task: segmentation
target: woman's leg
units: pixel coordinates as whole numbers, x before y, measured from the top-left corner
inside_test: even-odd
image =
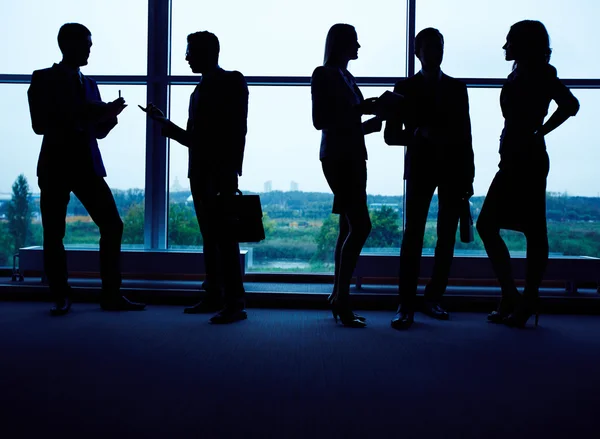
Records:
[[[509,251],[505,243],[500,234],[500,224],[499,219],[502,209],[511,208],[502,202],[508,189],[504,179],[499,171],[494,179],[486,197],[476,225],[478,233],[482,240],[488,256],[492,264],[493,269],[499,281],[502,291],[503,297],[512,297],[517,291],[513,277]]]
[[[346,220],[348,227],[348,232],[344,241],[341,246],[339,258],[339,271],[337,277],[337,297],[339,301],[347,301],[349,296],[350,282],[359,256],[363,246],[369,235],[372,227],[367,206],[365,205],[355,209],[350,210],[342,215]]]
[[[344,243],[347,239],[350,232],[350,229],[348,219],[345,214],[339,214],[339,232],[335,248],[334,257],[334,283],[332,295],[330,297],[330,301],[335,300],[339,286],[339,281],[341,261],[342,249]]]
[[[546,215],[546,197],[547,177],[550,165],[548,154],[544,153],[535,164],[530,167],[540,173],[534,172],[530,174],[531,180],[528,185],[532,193],[529,201],[532,215],[531,222],[525,233],[527,241],[527,257],[526,280],[524,294],[525,302],[534,303],[539,294],[539,289],[548,263],[549,251],[548,237]]]
[[[533,302],[538,298],[539,290],[547,265],[549,252],[549,248],[546,223],[538,229],[533,229],[525,233],[527,241],[527,256],[526,279],[524,294],[524,300]]]

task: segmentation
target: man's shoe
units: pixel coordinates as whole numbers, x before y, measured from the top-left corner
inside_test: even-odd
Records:
[[[70,310],[72,303],[71,298],[67,297],[57,299],[55,305],[51,308],[50,313],[51,316],[59,316],[66,315]]]
[[[222,309],[222,305],[217,300],[213,300],[207,299],[209,300],[203,300],[191,307],[184,308],[184,313],[189,314],[214,313]]]
[[[247,319],[247,314],[244,308],[224,308],[210,319],[210,323],[217,324],[225,324],[232,323],[238,321]]]
[[[414,322],[414,312],[410,311],[402,310],[398,310],[394,318],[392,319],[391,324],[392,328],[399,330],[404,330],[410,328]]]
[[[439,320],[449,320],[449,313],[441,307],[439,303],[435,302],[425,302],[423,309],[423,313],[429,316]]]
[[[142,303],[133,302],[123,296],[117,296],[113,297],[107,298],[102,298],[100,304],[102,310],[107,311],[140,311],[145,309],[146,305]]]

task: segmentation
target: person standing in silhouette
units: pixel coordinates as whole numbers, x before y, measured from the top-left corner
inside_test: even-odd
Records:
[[[446,289],[454,251],[455,238],[461,209],[473,193],[474,165],[467,89],[464,83],[445,74],[441,69],[444,46],[443,36],[437,29],[428,28],[419,32],[415,39],[415,52],[421,63],[422,69],[415,75],[396,84],[394,92],[404,96],[404,104],[401,110],[387,120],[384,135],[387,145],[406,145],[404,178],[406,182],[406,225],[401,247],[399,281],[400,304],[391,325],[397,329],[408,329],[413,322],[422,248],[429,207],[436,188],[438,192],[437,240],[432,278],[425,289],[424,313],[441,320],[449,320],[449,314],[439,303]]]
[[[220,311],[210,319],[211,323],[230,323],[248,318],[245,309],[245,294],[241,272],[239,243],[232,237],[219,214],[218,202],[225,197],[235,196],[238,189],[238,176],[242,176],[242,166],[247,128],[248,99],[249,91],[244,77],[239,71],[226,71],[218,65],[220,47],[218,37],[207,31],[189,34],[186,58],[193,73],[203,74],[190,99],[189,114],[186,130],[182,129],[166,118],[161,110],[151,103],[144,109],[152,119],[163,125],[163,134],[187,147],[189,151],[189,171],[190,185],[197,217],[202,235],[206,278],[206,298],[183,312],[191,314]]]
[[[145,305],[129,301],[120,294],[121,283],[120,256],[123,225],[112,194],[104,178],[106,173],[96,139],[104,139],[117,123],[117,117],[127,105],[122,97],[108,103],[102,102],[96,81],[81,74],[80,67],[87,65],[92,45],[91,32],[84,26],[77,23],[67,23],[61,27],[58,36],[58,43],[63,56],[62,61],[46,69],[34,71],[28,93],[28,97],[33,129],[36,134],[44,135],[37,167],[38,182],[40,189],[40,206],[43,229],[43,246],[44,268],[52,295],[56,303],[51,310],[51,315],[63,315],[69,312],[71,305],[71,290],[69,286],[65,248],[63,242],[66,225],[66,214],[71,192],[76,195],[100,229],[100,270],[102,282],[101,307],[105,310],[143,310]]]
[[[381,131],[382,121],[375,117],[363,123],[360,118],[364,114],[374,114],[376,99],[365,100],[353,76],[347,69],[349,61],[357,59],[360,46],[355,28],[347,24],[335,24],[329,30],[326,41],[324,63],[314,70],[311,81],[313,126],[322,132],[320,158],[325,177],[334,195],[333,213],[339,214],[339,233],[334,254],[335,264],[334,289],[329,298],[335,320],[339,317],[345,326],[360,327],[366,326],[365,319],[352,312],[349,301],[350,285],[352,275],[362,248],[372,230],[367,203],[366,187],[367,179],[365,135]]]
[[[505,122],[500,141],[500,157],[499,170],[491,184],[477,222],[477,229],[501,286],[502,298],[497,310],[488,315],[488,321],[496,323],[505,323],[511,326],[523,327],[532,315],[536,315],[536,326],[538,321],[537,306],[539,290],[546,267],[549,253],[546,218],[546,181],[549,170],[549,157],[546,150],[545,136],[579,111],[579,102],[558,78],[556,69],[549,64],[551,53],[548,32],[540,21],[525,20],[514,24],[510,29],[504,47],[506,61],[514,61],[513,70],[502,88],[500,103]],[[500,234],[501,228],[523,232],[527,241],[527,263],[524,295],[519,294],[512,276],[509,251]],[[552,99],[558,104],[558,108],[544,124]]]

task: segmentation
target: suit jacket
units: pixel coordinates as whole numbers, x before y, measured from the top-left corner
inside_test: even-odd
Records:
[[[330,158],[341,160],[367,160],[367,154],[360,112],[356,109],[356,105],[362,103],[364,99],[352,75],[348,72],[343,73],[340,68],[329,66],[320,66],[314,70],[311,80],[312,106],[312,114],[313,124],[316,129],[322,131],[320,150],[320,159]]]
[[[87,174],[92,173],[102,177],[107,176],[98,146],[97,139],[105,138],[117,123],[116,117],[100,123],[94,122],[94,118],[106,104],[102,102],[98,87],[94,80],[83,75],[80,80],[75,71],[71,71],[59,64],[55,64],[50,68],[34,71],[28,91],[28,97],[33,130],[36,134],[43,135],[43,139],[37,167],[37,177],[44,177]]]
[[[214,174],[223,171],[235,171],[241,177],[247,129],[248,99],[249,94],[248,89],[244,76],[239,71],[226,71],[220,68],[210,76],[204,76],[190,97],[188,122],[185,130],[180,128],[173,124],[166,125],[162,134],[175,140],[189,148],[189,166],[188,177],[192,178],[206,172]]]
[[[472,184],[474,177],[474,157],[473,153],[467,89],[464,83],[443,73],[436,90],[427,84],[424,75],[420,72],[411,77],[396,83],[394,91],[405,96],[405,104],[395,116],[388,119],[384,134],[385,142],[390,145],[407,145],[404,178],[440,178],[446,182],[464,185]],[[435,141],[428,141],[420,136],[414,136],[417,128],[425,128],[435,137]]]

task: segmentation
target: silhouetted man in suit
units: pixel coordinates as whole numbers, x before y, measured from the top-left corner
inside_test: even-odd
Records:
[[[230,323],[247,318],[244,299],[245,292],[242,281],[239,243],[233,239],[226,226],[226,219],[219,214],[218,202],[226,197],[235,196],[238,185],[238,176],[242,176],[242,166],[247,128],[248,90],[244,76],[240,72],[223,70],[218,64],[220,48],[218,38],[213,34],[205,31],[189,34],[186,58],[193,72],[202,74],[201,80],[190,97],[188,122],[185,130],[166,119],[162,111],[150,103],[145,110],[153,120],[163,124],[163,134],[189,148],[189,169],[188,174],[197,217],[202,235],[206,278],[205,287],[207,294],[205,300],[183,311],[190,314],[216,311],[222,307],[222,294],[224,290],[224,308],[210,319],[211,323]]]
[[[443,56],[444,40],[438,29],[428,28],[420,31],[415,40],[415,52],[422,65],[421,71],[412,77],[397,83],[393,91],[405,96],[405,105],[396,115],[388,120],[385,131],[385,140],[388,145],[407,145],[404,177],[406,181],[406,225],[401,248],[399,284],[400,305],[391,325],[397,329],[406,329],[413,323],[417,288],[424,235],[429,207],[436,187],[438,192],[437,244],[432,278],[426,288],[424,312],[437,319],[446,320],[450,316],[439,304],[447,285],[449,272],[452,261],[456,234],[461,208],[473,193],[474,165],[467,89],[463,83],[444,74],[440,68]]]
[[[38,162],[37,173],[40,190],[40,205],[43,228],[44,269],[56,304],[51,310],[51,315],[65,315],[71,307],[71,292],[68,282],[66,257],[63,241],[66,225],[66,214],[71,192],[80,200],[100,230],[100,269],[102,281],[101,307],[105,310],[143,310],[145,305],[131,302],[121,295],[120,251],[123,226],[112,194],[104,179],[106,173],[96,139],[104,139],[117,123],[117,117],[126,106],[124,99],[120,98],[110,103],[102,102],[96,82],[82,74],[78,68],[86,65],[92,44],[91,33],[85,26],[75,23],[67,23],[61,27],[58,36],[58,43],[63,56],[62,61],[49,68],[33,72],[28,97],[34,133],[44,136]]]

